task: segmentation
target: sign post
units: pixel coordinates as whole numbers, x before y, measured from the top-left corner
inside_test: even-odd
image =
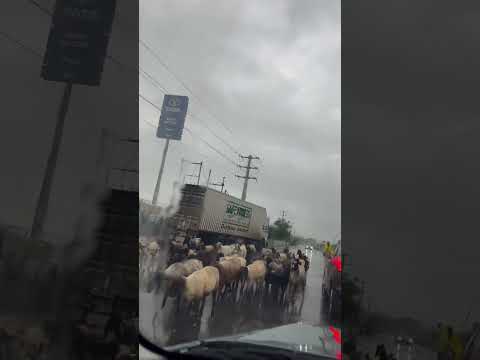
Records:
[[[48,159],[45,174],[40,192],[32,227],[31,236],[33,239],[37,239],[43,231],[43,226],[48,207],[49,197],[50,199],[51,186],[56,167],[57,159],[67,111],[72,88],[72,84],[68,82],[65,86],[64,91],[57,118],[57,123],[55,129],[52,147]]]
[[[167,153],[170,140],[181,140],[188,107],[189,99],[187,96],[165,95],[162,107],[159,124],[157,131],[157,137],[167,139],[164,148],[159,172],[156,183],[153,196],[152,204],[156,205],[157,203],[161,180],[163,173]]]
[[[100,84],[101,76],[115,11],[116,0],[57,0],[53,17],[41,73],[42,78],[49,81],[64,82],[65,86],[57,117],[52,147],[49,155],[32,226],[30,237],[35,240],[42,234],[45,216],[48,210],[49,199],[66,117],[68,110],[73,84],[96,86]]]
[[[160,168],[154,192],[152,203],[154,205],[158,204],[157,203],[158,196],[160,185],[161,180],[163,173],[166,157],[168,150],[170,139],[166,139],[163,152]]]

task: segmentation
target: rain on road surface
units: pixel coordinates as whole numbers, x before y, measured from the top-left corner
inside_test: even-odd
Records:
[[[297,297],[295,311],[288,311],[278,305],[269,304],[265,306],[259,307],[260,300],[256,300],[255,304],[236,303],[229,301],[218,303],[215,308],[214,318],[210,318],[211,304],[211,298],[207,299],[201,319],[194,319],[183,312],[176,314],[172,299],[169,299],[164,309],[160,310],[162,294],[140,292],[140,331],[148,338],[154,340],[158,345],[167,346],[202,339],[237,334],[255,330],[275,327],[284,324],[301,321],[313,325],[319,325],[327,322],[322,315],[321,289],[323,272],[323,256],[319,251],[307,252],[312,261],[307,276],[307,284],[303,306],[299,314],[301,296]],[[153,317],[157,308],[157,316]]]

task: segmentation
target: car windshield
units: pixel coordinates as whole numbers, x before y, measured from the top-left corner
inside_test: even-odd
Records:
[[[197,341],[213,340],[235,344],[238,355],[246,348],[261,352],[276,351],[283,357],[312,355],[321,358],[335,358],[339,350],[339,329],[340,305],[338,296],[326,298],[324,272],[328,264],[321,250],[322,241],[327,239],[333,244],[340,229],[340,2],[332,0],[316,2],[266,0],[256,2],[211,0],[141,0],[140,5],[139,80],[140,218],[139,239],[139,326],[142,336],[159,349],[181,352]],[[195,351],[226,351],[211,343],[203,343]]]

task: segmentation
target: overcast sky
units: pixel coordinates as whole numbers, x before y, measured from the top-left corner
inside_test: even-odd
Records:
[[[2,165],[0,192],[1,204],[0,223],[30,228],[32,221],[52,141],[58,108],[64,87],[62,83],[43,80],[40,76],[42,64],[51,24],[51,18],[30,2],[9,0],[0,4],[1,31],[38,53],[37,55],[0,35],[2,54],[0,58],[0,72],[4,97],[0,135],[0,161]],[[110,156],[108,167],[137,167],[138,152],[136,146],[118,145],[118,138],[138,137],[137,109],[134,105],[137,97],[138,76],[135,70],[129,71],[107,59],[104,66],[101,84],[98,88],[74,84],[64,128],[46,223],[46,231],[71,235],[71,229],[78,216],[80,188],[84,183],[100,180],[104,175],[95,167],[99,154],[101,129],[107,129],[106,153],[118,155],[116,159]],[[116,15],[107,52],[123,64],[136,68],[138,49],[138,16],[134,2],[127,0],[118,0]],[[37,3],[52,12],[55,0],[42,0]],[[111,177],[117,184],[119,179],[118,172],[113,171]],[[136,177],[125,181],[131,185],[136,183]],[[23,19],[22,24],[18,20],[19,16]]]
[[[438,3],[433,12],[431,1],[407,1],[391,3],[378,0],[366,4],[353,1],[344,4],[342,11],[342,230],[343,250],[351,255],[352,270],[366,281],[368,293],[373,297],[375,310],[389,312],[394,315],[409,316],[429,322],[447,321],[456,326],[464,326],[470,306],[474,305],[470,320],[478,320],[480,316],[479,253],[478,231],[479,195],[478,140],[480,136],[478,97],[479,27],[475,20],[480,12],[480,3],[467,1],[461,8]]]
[[[230,194],[240,197],[243,184],[233,174],[243,174],[229,161],[208,147],[200,138],[205,140],[234,162],[239,162],[238,154],[216,137],[221,137],[243,155],[254,154],[262,159],[253,163],[261,169],[250,174],[259,178],[249,183],[247,200],[265,207],[273,222],[285,210],[288,218],[294,222],[297,234],[329,240],[340,231],[340,153],[341,125],[340,56],[341,52],[340,1],[314,1],[272,0],[255,2],[255,6],[244,1],[141,0],[140,5],[140,38],[153,49],[170,70],[162,66],[148,50],[140,46],[140,66],[160,83],[170,93],[190,96],[189,111],[194,117],[187,117],[185,126],[192,130],[193,136],[185,132],[181,142],[171,141],[159,198],[160,203],[169,201],[173,181],[178,177],[181,158],[205,162],[201,183],[205,184],[209,169],[212,169],[212,181],[218,182],[226,175],[226,189]],[[155,127],[158,123],[159,110],[140,100],[140,196],[151,200],[165,140],[155,138]],[[141,76],[140,93],[161,107],[164,93]],[[197,170],[191,165],[184,173],[190,174]],[[186,90],[181,80],[192,92]]]

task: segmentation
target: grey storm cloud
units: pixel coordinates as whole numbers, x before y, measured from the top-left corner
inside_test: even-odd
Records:
[[[2,147],[0,158],[3,168],[1,179],[0,196],[2,200],[1,223],[30,229],[50,148],[58,109],[64,84],[43,80],[40,76],[42,63],[51,23],[51,18],[31,3],[11,1],[2,3],[0,13],[3,31],[38,53],[37,55],[2,36],[0,40],[2,51],[0,71],[6,101],[1,108],[4,114],[0,136]],[[137,71],[130,72],[107,58],[104,67],[101,84],[98,88],[74,84],[62,139],[45,228],[47,232],[59,233],[66,239],[70,237],[79,212],[81,187],[87,183],[104,180],[104,174],[96,168],[99,155],[102,129],[107,129],[106,153],[112,155],[108,167],[138,167],[138,152],[129,147],[118,146],[117,138],[138,137],[137,107],[131,105],[137,98],[137,86],[131,86],[139,81]],[[136,64],[138,54],[137,21],[131,22],[126,21],[120,26],[114,21],[108,52],[124,65]],[[137,18],[134,2],[119,0],[117,4],[118,13],[123,14],[122,19],[128,20],[126,14]],[[53,11],[54,0],[37,2],[43,7]],[[118,181],[118,174],[112,173],[110,180]],[[17,22],[20,17],[26,22]],[[136,180],[126,181],[135,184]]]
[[[297,229],[297,233],[322,239],[331,238],[340,231],[340,37],[340,3],[335,1],[260,1],[253,6],[242,1],[141,1],[140,6],[140,36],[161,58],[171,71],[166,70],[145,48],[140,47],[140,65],[160,82],[168,92],[190,95],[190,111],[195,117],[187,117],[186,125],[194,132],[194,137],[185,132],[181,143],[171,143],[160,194],[160,201],[168,202],[172,188],[171,184],[178,176],[181,157],[206,162],[204,174],[211,168],[216,182],[225,176],[229,193],[237,196],[241,194],[242,182],[233,175],[243,173],[230,162],[214,152],[198,138],[201,137],[237,163],[241,160],[231,149],[216,138],[199,120],[206,124],[219,136],[244,155],[251,153],[261,157],[261,161],[254,162],[260,169],[251,175],[258,176],[258,182],[249,182],[248,200],[266,207],[270,217],[274,220],[285,210]],[[142,197],[151,198],[159,166],[164,141],[154,138],[154,124],[158,124],[158,111],[141,102],[140,113],[140,192]],[[139,91],[160,106],[164,94],[142,78]],[[176,76],[194,92],[192,96],[175,77]],[[190,173],[197,170],[191,166],[186,172]]]
[[[470,305],[480,299],[478,287],[473,286],[479,275],[474,254],[478,254],[477,236],[478,182],[480,175],[476,162],[479,136],[477,91],[479,76],[478,23],[471,21],[480,11],[479,3],[466,2],[463,7],[452,8],[426,1],[393,3],[375,1],[367,4],[344,3],[342,11],[342,230],[345,251],[351,254],[352,271],[364,278],[377,310],[401,316],[412,316],[426,322],[447,321],[462,327]],[[478,317],[480,309],[476,307],[472,317]]]

